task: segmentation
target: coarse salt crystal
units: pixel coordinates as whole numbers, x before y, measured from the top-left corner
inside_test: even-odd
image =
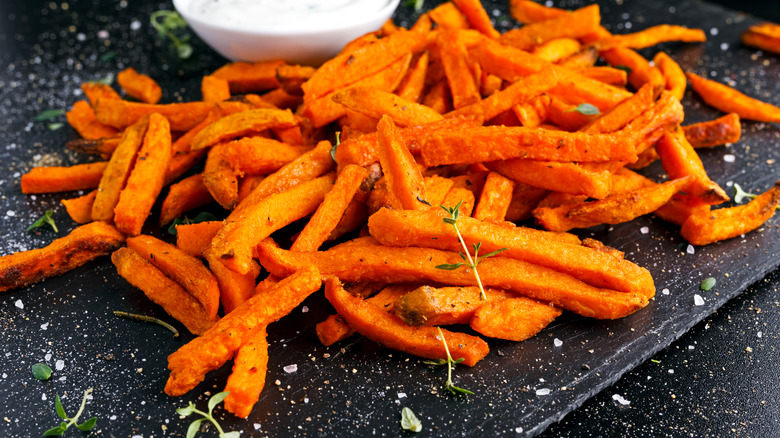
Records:
[[[522,433],[524,429],[521,427],[517,427],[516,429],[515,427],[515,432],[518,433]]]
[[[50,361],[52,356],[52,354],[51,353],[47,353],[44,357],[44,358],[46,361]]]
[[[47,330],[49,325],[49,323],[48,322],[43,324],[39,327],[43,330]]]
[[[42,395],[42,399],[43,401],[47,400],[47,396],[44,392]]]
[[[10,210],[6,212],[6,215],[10,217],[15,217],[16,215],[15,211],[11,210]]]
[[[65,364],[64,360],[60,359],[55,362],[55,369],[59,371],[65,368]]]
[[[617,402],[621,405],[626,406],[630,405],[630,401],[618,394],[614,394],[612,397],[613,400]]]
[[[762,338],[763,334],[760,330],[758,333],[757,331],[757,336],[758,338]]]
[[[644,234],[648,234],[649,232],[649,227],[641,227],[640,230],[641,233]]]
[[[729,44],[724,42],[720,46],[721,50],[725,51],[729,49]]]
[[[664,288],[663,290],[662,288],[662,294],[665,295],[669,295],[670,293],[670,292],[668,288]]]
[[[705,301],[700,295],[696,294],[694,296],[694,304],[697,306],[703,306],[705,303]]]
[[[668,372],[668,374],[674,374],[674,369],[670,369],[666,372]]]
[[[15,306],[20,309],[23,309],[24,307],[23,303],[21,299],[19,299],[15,301]]]
[[[407,397],[407,394],[405,393],[399,392],[397,395],[398,399]]]
[[[710,34],[714,36],[717,35],[718,35],[719,30],[716,28],[711,28],[710,30]]]
[[[689,244],[686,249],[686,252],[689,254],[693,254],[695,253],[695,249],[693,245]]]
[[[293,364],[283,367],[283,370],[287,373],[293,373],[297,372],[298,369],[297,364]]]
[[[563,345],[563,341],[557,338],[556,337],[554,340],[554,346],[557,347],[561,347]]]
[[[723,160],[726,162],[731,163],[735,162],[736,157],[732,154],[727,154],[723,156]]]
[[[536,390],[536,395],[539,396],[545,396],[550,394],[551,390],[548,388],[541,388]]]
[[[255,423],[253,424],[254,430],[260,430],[261,426],[261,424],[259,423]]]
[[[302,313],[306,313],[309,312],[309,308],[307,306],[303,306],[302,309]]]

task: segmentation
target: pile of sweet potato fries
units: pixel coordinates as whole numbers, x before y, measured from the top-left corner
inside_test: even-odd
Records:
[[[741,117],[780,123],[780,109],[689,72],[687,76],[671,57],[660,51],[651,62],[634,51],[668,41],[696,43],[706,40],[702,30],[669,25],[614,36],[601,26],[598,5],[569,12],[522,0],[511,0],[511,14],[524,25],[500,35],[477,0],[456,0],[428,11],[408,31],[391,23],[348,44],[341,53],[318,68],[276,62],[230,63],[202,79],[202,100],[158,105],[162,92],[154,80],[129,68],[116,77],[128,101],[108,85],[82,84],[88,100],[75,103],[67,120],[84,138],[67,143],[69,148],[102,156],[106,161],[67,167],[34,168],[20,179],[24,194],[92,190],[84,196],[62,201],[71,217],[82,226],[47,247],[0,257],[0,291],[20,287],[66,271],[109,253],[119,273],[198,337],[170,355],[166,393],[176,396],[190,391],[210,372],[233,360],[225,408],[246,418],[262,391],[269,356],[265,329],[322,287],[337,313],[318,325],[316,334],[328,346],[357,332],[386,346],[425,358],[446,358],[445,348],[472,367],[488,353],[488,344],[477,335],[436,329],[440,325],[466,324],[483,336],[521,341],[540,331],[565,309],[591,318],[621,318],[647,305],[656,292],[650,272],[623,257],[623,253],[591,239],[581,239],[566,231],[602,224],[617,224],[651,213],[680,226],[683,238],[702,246],[754,230],[771,217],[780,199],[780,183],[742,207],[711,208],[730,199],[708,176],[695,150],[738,141]],[[161,225],[216,200],[226,211],[225,220],[179,225],[175,245],[141,233],[162,193]],[[681,102],[687,81],[707,103],[730,114],[712,121],[684,126]],[[634,171],[658,159],[670,179],[655,182]],[[494,255],[458,269],[449,269],[477,250]],[[294,237],[290,246],[272,239],[281,228]],[[545,231],[514,225],[532,217]]]

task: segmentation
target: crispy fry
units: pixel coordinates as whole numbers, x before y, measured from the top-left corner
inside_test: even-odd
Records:
[[[214,200],[206,187],[203,183],[203,178],[202,174],[196,174],[182,180],[175,184],[171,185],[168,194],[164,200],[161,208],[160,219],[160,226],[164,225],[172,221],[186,212],[210,203]]]
[[[162,95],[162,89],[151,77],[139,73],[131,67],[130,67],[117,74],[116,78],[117,82],[127,95],[146,103],[151,104],[156,104],[160,99]]]
[[[743,44],[763,50],[775,53],[780,53],[780,25],[768,22],[764,22],[752,26],[741,35],[741,40]]]
[[[291,95],[301,96],[303,94],[302,85],[304,83],[315,73],[316,69],[313,67],[297,65],[292,65],[282,64],[277,67],[276,73],[277,79],[280,84],[280,88]]]
[[[79,197],[68,199],[62,199],[60,202],[64,205],[69,216],[78,224],[85,224],[92,221],[91,212],[97,191],[98,190],[93,190],[85,195]]]
[[[664,220],[681,226],[691,215],[703,216],[709,214],[710,210],[710,206],[697,198],[684,193],[678,192],[664,205],[656,210],[654,214]]]
[[[469,23],[463,15],[454,4],[455,3],[445,2],[434,8],[427,13],[431,19],[439,28],[452,30],[465,29],[469,27]]]
[[[230,89],[227,80],[213,76],[208,75],[203,77],[201,84],[201,88],[202,100],[205,102],[218,102],[230,99]]]
[[[476,203],[476,198],[473,192],[467,188],[459,187],[453,187],[447,194],[444,199],[442,205],[454,206],[460,203],[460,215],[466,217],[471,216]]]
[[[104,159],[108,160],[118,145],[120,140],[120,136],[116,136],[96,139],[95,140],[77,139],[69,140],[66,144],[67,148],[77,152],[95,155],[101,155]]]
[[[664,52],[660,51],[654,56],[653,61],[654,64],[660,71],[665,80],[665,89],[671,93],[676,98],[681,101],[685,93],[687,83],[685,74],[677,62]]]
[[[223,366],[249,337],[254,329],[275,321],[287,314],[309,295],[321,287],[320,273],[313,267],[307,267],[280,281],[270,288],[254,296],[213,325],[207,332],[183,346],[168,357],[168,368],[172,371],[165,387],[166,394],[173,396],[182,395],[192,389],[204,379],[206,373]]]
[[[441,120],[442,116],[434,110],[426,106],[405,100],[391,93],[366,87],[352,87],[333,95],[332,99],[350,109],[361,113],[373,118],[379,119],[385,114],[391,117],[397,125],[403,127],[429,123]]]
[[[272,60],[268,61],[261,61],[253,63],[241,62],[229,63],[213,72],[211,76],[225,80],[230,84],[230,92],[240,94],[245,93],[256,92],[273,89],[279,87],[279,82],[276,75],[277,68],[285,63],[281,60]]]
[[[151,236],[145,235],[127,238],[127,245],[147,261],[159,269],[167,276],[179,284],[202,305],[207,316],[212,320],[216,317],[219,304],[219,287],[213,274],[197,259],[185,253],[174,246]]]
[[[780,108],[771,104],[750,97],[730,87],[694,74],[690,72],[686,73],[692,87],[706,103],[715,108],[727,113],[737,113],[741,118],[759,121],[780,123]]]
[[[247,274],[239,274],[227,268],[221,261],[206,253],[206,258],[209,268],[214,275],[219,285],[220,300],[224,313],[227,314],[231,312],[244,302],[251,298],[255,292],[256,280],[261,271],[260,265],[253,261],[250,263],[251,267]]]
[[[158,113],[167,118],[173,131],[188,131],[200,123],[207,115],[212,108],[212,104],[205,102],[191,102],[156,105],[112,99],[99,98],[94,107],[96,117],[101,123],[121,129],[131,125],[141,118],[154,113]]]
[[[85,82],[81,84],[81,89],[86,96],[92,106],[96,105],[97,100],[101,98],[121,100],[120,95],[109,85],[98,82]]]
[[[124,131],[119,144],[110,159],[101,179],[91,214],[93,220],[111,221],[114,217],[114,209],[119,201],[120,195],[125,186],[132,171],[132,167],[141,148],[149,123],[149,117],[143,117]]]
[[[575,194],[582,194],[597,199],[601,199],[609,195],[611,184],[611,166],[600,163],[585,163],[592,165],[588,166],[570,162],[560,162],[517,159],[507,160],[485,163],[489,168],[515,181],[524,183],[542,189]]]
[[[228,210],[232,210],[238,202],[238,176],[231,165],[225,158],[224,153],[230,143],[219,143],[211,148],[208,153],[202,176],[202,182],[212,197],[224,208]]]
[[[736,143],[741,138],[741,130],[740,117],[735,113],[731,113],[727,115],[710,121],[697,123],[682,127],[685,137],[694,148],[704,148],[717,146],[732,143]]]
[[[378,136],[380,159],[381,166],[386,179],[389,193],[398,200],[400,206],[405,209],[425,209],[429,206],[421,201],[425,199],[425,187],[423,177],[414,159],[401,138],[391,118],[387,116],[383,116],[378,125]]]
[[[514,182],[498,173],[492,171],[488,173],[483,189],[475,207],[473,214],[474,219],[498,222],[504,221],[511,200],[514,187]]]
[[[166,276],[157,268],[144,259],[130,248],[120,248],[112,254],[111,258],[119,274],[132,285],[142,290],[147,297],[160,306],[170,315],[184,325],[193,335],[200,335],[204,333],[215,323],[215,319],[208,316],[204,311],[202,305],[177,283]]]
[[[655,143],[663,134],[667,130],[673,128],[682,122],[684,115],[683,108],[679,101],[668,92],[662,91],[660,96],[654,105],[635,118],[617,132],[624,132],[638,136],[641,140],[636,145],[636,152],[640,153]]]
[[[253,331],[239,348],[234,359],[232,371],[227,381],[224,391],[230,392],[224,401],[224,409],[242,418],[246,418],[250,413],[264,386],[268,360],[268,345],[266,329],[263,325]]]
[[[166,172],[165,183],[169,184],[176,180],[184,174],[202,158],[207,153],[207,149],[195,151],[190,151],[190,143],[192,138],[201,130],[215,121],[222,116],[223,112],[219,107],[214,107],[201,122],[177,139],[172,146],[172,157],[171,162]]]
[[[510,0],[510,15],[518,21],[525,24],[533,23],[553,19],[567,14],[567,10],[544,6],[531,0]]]
[[[600,50],[604,50],[616,47],[626,47],[638,50],[656,45],[661,43],[673,41],[688,42],[706,42],[706,35],[702,29],[696,29],[675,25],[668,25],[664,24],[650,27],[634,33],[618,35],[613,35],[595,42],[595,46]]]
[[[116,136],[118,132],[116,128],[109,126],[97,121],[94,111],[87,101],[81,100],[75,103],[70,111],[66,113],[67,120],[71,127],[77,131],[82,138],[89,140],[93,140],[103,138]]]
[[[252,254],[254,247],[273,232],[315,211],[324,198],[326,193],[331,189],[334,179],[334,175],[328,175],[304,182],[283,192],[271,195],[261,200],[256,204],[246,207],[236,219],[228,218],[225,224],[219,231],[207,253],[219,259],[230,269],[241,274],[247,274],[251,269]]]
[[[589,115],[583,114],[577,111],[579,104],[576,102],[572,104],[556,97],[551,99],[548,109],[547,117],[548,121],[566,131],[575,131],[579,130],[591,121],[596,118],[596,115]]]
[[[534,217],[545,229],[555,231],[566,231],[576,228],[585,228],[601,224],[614,224],[626,222],[639,216],[653,212],[667,202],[674,194],[688,186],[691,181],[691,177],[685,177],[647,188],[613,195],[599,201],[568,204],[555,208],[537,208],[533,213]]]
[[[423,98],[422,103],[426,106],[432,108],[440,114],[444,114],[451,111],[453,107],[452,102],[452,97],[448,83],[444,79],[431,86]]]
[[[21,177],[21,189],[24,194],[53,193],[97,188],[103,173],[108,163],[106,162],[97,162],[64,167],[53,166],[47,167],[35,167]]]
[[[681,226],[681,234],[688,242],[694,245],[705,245],[738,236],[756,229],[772,217],[780,201],[780,180],[774,186],[745,205],[700,212],[690,215]]]
[[[474,286],[468,287],[433,287],[425,285],[415,289],[398,298],[393,305],[393,313],[400,318],[407,324],[413,326],[429,326],[459,324],[468,324],[475,312],[485,301],[481,300],[479,288]],[[485,292],[487,301],[492,301],[505,299],[510,296],[500,289],[487,288]]]
[[[600,56],[606,60],[606,62],[613,66],[622,66],[627,67],[632,70],[628,75],[628,81],[636,90],[640,89],[643,85],[648,83],[653,86],[654,95],[657,95],[661,90],[665,89],[665,80],[661,72],[657,67],[651,66],[647,60],[639,54],[631,49],[623,47],[616,47],[600,52]]]
[[[536,56],[549,62],[555,62],[568,57],[580,51],[581,45],[576,39],[570,38],[556,38],[534,48],[532,53]]]
[[[653,105],[654,101],[652,84],[644,84],[635,94],[619,103],[609,110],[590,122],[586,125],[580,128],[580,131],[590,133],[608,133],[618,131]]]
[[[516,105],[512,109],[519,121],[521,126],[532,128],[538,128],[547,118],[547,116],[551,99],[548,95],[544,94],[534,98],[523,104]]]
[[[223,157],[233,170],[239,174],[254,175],[266,175],[276,171],[312,148],[307,146],[296,146],[275,140],[257,136],[259,137],[246,137],[227,143],[223,153]]]
[[[316,254],[287,251],[262,243],[257,247],[260,263],[274,275],[285,276],[306,266],[316,266],[324,276],[333,275],[344,281],[364,281],[409,282],[430,281],[453,286],[476,286],[473,273],[465,268],[451,271],[436,269],[437,265],[458,263],[462,260],[457,253],[414,247],[399,248],[374,245],[355,245],[323,251]],[[481,261],[478,269],[484,287],[499,287],[511,292],[553,303],[558,306],[582,315],[602,319],[613,319],[625,316],[646,305],[648,298],[640,293],[628,293],[594,287],[563,273],[526,262],[503,257],[491,257]]]
[[[203,257],[204,252],[207,250],[218,231],[223,225],[223,221],[208,221],[197,223],[176,225],[176,231],[177,241],[176,246],[185,253],[195,257]]]
[[[44,248],[18,252],[0,257],[0,292],[29,285],[43,280],[49,277],[61,274],[76,268],[100,256],[107,255],[121,246],[124,241],[124,236],[111,226],[101,222],[93,222],[76,228],[66,236],[56,239]]]
[[[598,5],[591,5],[571,12],[562,16],[535,23],[530,23],[520,28],[509,30],[498,39],[504,44],[512,46],[522,50],[526,50],[556,38],[578,38],[593,33],[598,29],[600,21],[600,14]]]
[[[419,102],[423,95],[423,91],[425,87],[425,80],[428,69],[428,65],[430,58],[430,53],[427,51],[421,54],[413,63],[408,70],[405,76],[394,92],[399,97],[408,101],[415,102]]]
[[[475,311],[470,323],[471,328],[479,333],[489,337],[517,341],[523,341],[535,335],[562,313],[560,309],[539,301],[524,297],[518,297],[485,302]]]
[[[516,182],[512,197],[505,219],[511,222],[516,222],[532,218],[531,213],[538,205],[541,200],[547,195],[548,191],[543,189],[536,188],[527,184]]]
[[[486,36],[493,39],[497,38],[501,35],[493,26],[489,17],[483,6],[479,0],[454,0],[454,2],[457,7],[466,17],[471,26]]]
[[[368,177],[368,173],[364,168],[354,165],[349,165],[339,172],[332,189],[326,194],[322,203],[317,209],[307,224],[296,239],[290,249],[296,251],[316,251],[328,237],[338,223],[363,181]]]
[[[628,76],[625,70],[615,68],[607,66],[589,66],[578,71],[584,76],[613,86],[624,87],[628,81]]]
[[[387,313],[381,309],[347,293],[343,288],[337,278],[329,277],[325,284],[325,296],[349,325],[353,329],[372,340],[394,349],[425,358],[434,359],[446,357],[446,353],[437,329],[432,327],[412,327],[405,324],[396,316]],[[441,329],[452,357],[464,359],[463,363],[468,366],[473,366],[489,352],[489,347],[484,341],[477,337],[461,333],[451,332]]]
[[[290,110],[279,110],[262,108],[240,112],[224,117],[207,126],[191,138],[191,150],[196,150],[208,147],[223,141],[253,133],[258,133],[271,128],[287,128],[295,126],[297,122]]]
[[[149,119],[149,123],[142,146],[138,154],[135,165],[120,195],[114,211],[114,219],[117,229],[128,235],[137,235],[141,233],[141,229],[150,212],[153,205],[163,186],[166,171],[171,159],[171,138],[170,129],[167,119],[157,114],[152,114]]]
[[[439,34],[436,42],[439,52],[444,70],[452,97],[453,107],[456,109],[478,102],[481,98],[478,85],[470,64],[465,42],[461,39],[459,31],[446,31]]]

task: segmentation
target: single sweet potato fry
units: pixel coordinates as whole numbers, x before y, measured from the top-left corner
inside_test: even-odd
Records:
[[[480,289],[474,286],[466,287],[433,287],[425,285],[415,289],[398,298],[393,305],[393,313],[400,318],[407,324],[413,326],[429,326],[459,324],[467,324],[474,315],[474,311],[484,303],[480,296]],[[487,301],[503,300],[511,296],[500,289],[486,288],[485,293]]]
[[[172,145],[172,157],[170,165],[166,171],[165,184],[169,184],[178,179],[197,163],[201,160],[208,150],[204,149],[195,151],[190,151],[190,143],[192,138],[201,130],[215,121],[222,117],[223,111],[218,107],[214,107],[201,122],[178,138]]]
[[[660,71],[665,80],[665,89],[671,93],[676,98],[681,101],[683,98],[687,85],[686,77],[684,72],[677,62],[664,52],[660,51],[653,57],[653,63]]]
[[[207,75],[202,78],[201,87],[202,100],[205,102],[218,102],[227,100],[231,97],[229,84],[227,80],[213,76]]]
[[[595,133],[611,133],[619,130],[641,114],[653,106],[654,102],[653,88],[651,84],[644,84],[635,94],[619,103],[609,110],[590,122],[586,125],[580,128],[580,132]]]
[[[209,221],[197,223],[176,225],[176,231],[177,241],[176,246],[181,250],[187,254],[196,257],[203,257],[204,252],[207,250],[218,231],[224,224],[222,221]]]
[[[456,109],[478,102],[481,98],[478,85],[470,64],[465,42],[460,37],[459,31],[455,30],[440,32],[435,42],[436,43],[452,97],[453,107]]]
[[[76,268],[100,256],[107,255],[121,246],[124,241],[124,236],[111,226],[101,222],[93,222],[76,228],[66,236],[56,239],[44,248],[18,252],[0,257],[0,292],[29,285]]]
[[[614,131],[638,136],[641,140],[636,145],[636,151],[638,155],[654,144],[668,129],[672,129],[683,121],[684,113],[683,108],[679,101],[666,91],[662,91],[660,96],[653,106],[649,108],[618,131]]]
[[[481,334],[489,337],[514,341],[522,341],[534,336],[562,313],[560,309],[548,304],[532,299],[524,297],[519,297],[485,302],[475,311],[470,323],[471,328]]]
[[[379,151],[381,167],[386,179],[389,193],[399,201],[402,208],[411,210],[418,209],[425,209],[429,206],[421,201],[425,199],[423,177],[411,153],[402,139],[395,125],[390,117],[385,115],[380,120],[377,126],[378,132]]]
[[[399,97],[408,101],[416,102],[420,102],[423,95],[423,91],[425,87],[425,80],[428,69],[428,65],[430,58],[430,53],[427,51],[421,54],[412,64],[409,68],[405,76],[394,92]]]
[[[651,84],[655,95],[665,88],[665,79],[658,68],[650,65],[648,61],[642,56],[633,50],[625,47],[617,47],[601,51],[600,56],[609,64],[613,66],[622,66],[627,67],[632,70],[628,75],[628,81],[637,90],[647,83]]]
[[[550,96],[544,94],[539,96],[538,96],[525,103],[514,106],[512,110],[515,114],[521,126],[532,128],[538,128],[547,118],[548,111],[551,100]]]
[[[422,99],[423,105],[427,106],[442,114],[449,112],[453,109],[452,98],[449,86],[446,80],[441,80],[430,87]]]
[[[668,222],[681,226],[690,216],[695,215],[704,217],[710,213],[710,206],[697,198],[681,192],[678,192],[665,204],[653,212],[658,217]]]
[[[335,177],[331,174],[302,183],[283,192],[271,195],[242,210],[238,216],[234,218],[229,217],[214,239],[211,246],[207,252],[219,259],[229,268],[241,274],[247,274],[251,269],[251,264],[254,247],[273,232],[314,212],[323,200],[326,194],[332,187]]]
[[[239,94],[269,90],[279,87],[279,82],[276,75],[277,68],[285,63],[281,60],[270,60],[268,61],[259,61],[254,63],[242,62],[233,62],[221,67],[210,75],[214,77],[225,80],[229,83],[231,92]]]
[[[505,32],[499,39],[504,44],[523,50],[528,50],[537,45],[542,44],[553,39],[565,37],[570,38],[578,38],[593,33],[598,29],[600,22],[600,14],[598,5],[591,5],[576,10],[562,16],[535,23],[529,23],[522,27]]]
[[[563,99],[559,97],[552,97],[547,114],[547,121],[565,131],[576,131],[580,129],[591,121],[596,118],[596,114],[582,114],[578,109],[580,104],[587,102],[575,102],[571,103],[570,99]]]
[[[739,114],[731,113],[717,119],[693,124],[682,127],[685,137],[694,148],[704,148],[717,146],[730,143],[736,143],[741,138],[741,126]]]
[[[769,22],[764,22],[749,27],[741,36],[741,40],[743,44],[763,50],[775,53],[780,53],[780,25]]]
[[[256,280],[261,271],[261,267],[256,262],[252,261],[250,271],[246,274],[240,274],[233,271],[224,266],[220,261],[207,253],[206,258],[210,270],[214,275],[219,285],[220,299],[225,315],[230,313],[242,303],[252,297],[255,292]]]
[[[72,108],[66,114],[69,125],[76,130],[83,139],[92,140],[103,138],[116,136],[118,132],[117,128],[103,124],[96,119],[95,112],[87,101],[81,100],[75,103]]]
[[[65,167],[54,166],[46,167],[35,167],[21,177],[21,189],[24,194],[54,193],[97,188],[108,162],[95,162]]]
[[[373,118],[379,119],[385,114],[391,117],[398,126],[404,127],[434,122],[442,119],[441,115],[434,110],[421,104],[405,100],[394,94],[388,92],[366,87],[352,87],[342,91],[338,92],[333,95],[332,99],[350,109],[361,113]]]
[[[505,219],[511,222],[523,221],[532,217],[531,213],[538,205],[541,200],[547,195],[548,191],[544,189],[537,188],[527,184],[516,182],[512,197]]]
[[[293,145],[275,140],[257,136],[259,137],[245,137],[227,143],[222,156],[237,174],[244,175],[266,175],[276,171],[312,148],[308,146]]]
[[[576,228],[585,228],[601,224],[614,224],[626,222],[640,216],[654,211],[666,203],[676,193],[690,185],[692,177],[688,176],[651,187],[613,195],[602,200],[590,202],[581,202],[564,205],[554,208],[537,208],[533,213],[534,217],[545,229],[553,231],[566,231]]]
[[[467,246],[482,242],[480,253],[487,253],[505,248],[499,255],[531,263],[565,273],[594,286],[641,294],[647,298],[652,297],[655,289],[651,275],[647,270],[627,261],[616,261],[581,245],[577,237],[567,233],[553,233],[522,227],[510,228],[462,216],[458,221],[458,228]],[[444,212],[430,211],[422,212],[394,211],[383,209],[369,218],[369,231],[380,243],[399,247],[408,246],[422,246],[458,252],[462,247],[452,227],[443,222]]]
[[[457,7],[465,16],[471,26],[472,27],[489,38],[495,39],[499,37],[500,33],[494,28],[488,15],[483,6],[479,0],[454,0],[454,2]]]
[[[207,315],[212,319],[216,317],[219,304],[219,288],[215,277],[203,264],[200,260],[185,253],[174,246],[151,236],[145,235],[127,238],[127,245],[147,261],[159,269],[167,276],[185,288],[203,307]]]
[[[487,167],[515,181],[543,189],[574,194],[582,194],[597,199],[601,199],[609,195],[611,184],[611,166],[598,163],[584,163],[591,166],[569,162],[560,162],[517,159],[487,162]]]
[[[681,234],[688,242],[694,245],[704,245],[731,238],[747,233],[758,228],[772,217],[780,201],[780,180],[774,186],[745,205],[700,212],[690,215],[681,226]]]
[[[91,212],[92,220],[111,221],[114,217],[114,210],[120,198],[120,194],[127,182],[148,128],[149,118],[144,116],[132,125],[126,128],[116,149],[112,155],[102,176]]]
[[[86,96],[93,108],[99,98],[103,98],[110,99],[121,100],[121,96],[109,85],[98,82],[85,82],[81,84],[81,89]]]
[[[121,137],[117,135],[117,136],[95,139],[94,140],[78,139],[69,140],[66,144],[67,148],[77,152],[94,155],[101,155],[104,159],[108,160],[118,145]]]
[[[578,70],[579,73],[588,78],[602,82],[611,85],[619,87],[624,87],[628,82],[628,76],[626,71],[624,70],[607,66],[590,66]]]
[[[116,77],[117,82],[127,95],[146,103],[151,104],[156,104],[160,99],[162,95],[162,89],[151,77],[139,73],[131,67],[130,67],[118,73]]]
[[[717,82],[694,74],[690,72],[686,74],[692,87],[706,103],[715,108],[727,113],[737,113],[741,118],[759,121],[780,123],[780,109],[776,106],[748,96],[726,85]]]
[[[549,62],[556,62],[566,58],[580,51],[582,46],[578,40],[571,38],[556,38],[534,48],[532,54]]]
[[[206,187],[203,183],[203,178],[202,174],[195,174],[171,185],[168,193],[162,204],[159,222],[161,226],[167,224],[188,211],[208,204],[214,200]]]
[[[199,302],[193,297],[180,285],[165,275],[158,269],[130,248],[120,248],[111,255],[112,263],[116,266],[118,274],[132,285],[142,290],[147,297],[160,306],[170,315],[184,325],[193,335],[202,335],[215,323],[215,319],[208,316]]]
[[[234,359],[232,371],[228,378],[224,391],[230,392],[224,401],[224,409],[239,417],[246,418],[250,413],[255,403],[259,400],[259,396],[264,386],[268,362],[268,345],[266,327],[260,326],[253,331],[239,348]]]
[[[616,47],[626,47],[638,50],[653,46],[661,43],[674,41],[687,42],[706,42],[706,35],[702,29],[687,28],[683,26],[664,24],[650,27],[634,33],[618,35],[613,35],[609,37],[599,40],[594,43],[599,50],[604,50]]]
[[[97,191],[98,190],[93,190],[85,195],[79,197],[68,199],[62,199],[60,202],[64,205],[69,216],[78,224],[85,224],[92,221],[91,212]]]
[[[312,293],[320,289],[321,283],[320,274],[315,267],[306,267],[280,281],[268,289],[252,297],[216,323],[205,333],[189,342],[168,357],[168,368],[172,371],[165,387],[166,394],[173,396],[183,395],[192,389],[205,378],[207,372],[217,369],[230,359],[256,328],[270,324],[290,312]]]
[[[460,203],[460,215],[466,217],[470,217],[474,209],[476,202],[476,197],[472,191],[466,188],[460,187],[453,187],[446,195],[441,205],[450,206],[454,206]]]
[[[171,159],[171,136],[169,122],[162,116],[153,112],[149,119],[149,123],[142,146],[137,156],[136,162],[125,186],[120,193],[119,199],[114,210],[114,219],[117,229],[128,235],[139,235],[143,225],[150,212],[153,205],[162,188],[167,170]]]
[[[526,24],[538,22],[557,18],[568,13],[569,12],[564,9],[548,7],[531,0],[510,0],[510,15],[519,22]]]
[[[192,150],[196,150],[206,148],[223,141],[254,133],[258,133],[271,128],[288,128],[297,125],[297,120],[289,110],[282,110],[259,108],[229,115],[218,120],[203,129],[192,137],[190,145]]]
[[[305,251],[312,252],[318,250],[336,226],[364,180],[368,177],[368,172],[362,167],[355,165],[345,166],[339,173],[331,190],[326,194],[322,203],[317,209],[292,245],[290,249],[296,251]]]
[[[710,205],[715,205],[731,199],[720,186],[709,178],[698,155],[687,140],[683,131],[679,127],[672,131],[666,132],[656,144],[655,148],[660,157],[662,166],[671,179],[676,179],[691,175],[692,180],[685,191]]]
[[[212,197],[224,208],[228,210],[232,210],[238,202],[238,176],[231,165],[225,158],[224,153],[230,143],[219,143],[211,148],[208,153],[202,176],[202,182]]]
[[[440,251],[435,249],[410,247],[400,248],[375,245],[354,245],[313,253],[286,251],[261,242],[257,247],[259,262],[274,275],[284,276],[308,266],[316,266],[324,276],[333,275],[346,282],[361,281],[409,282],[431,281],[452,286],[476,286],[476,281],[472,272],[467,269],[447,270],[437,269],[436,266],[461,262],[460,256],[455,252]],[[613,319],[625,316],[648,304],[648,296],[638,293],[628,293],[594,287],[566,274],[530,263],[504,257],[492,257],[480,261],[479,273],[484,286],[502,288],[507,291],[554,303],[558,306],[584,316],[602,319]]]
[[[477,337],[441,329],[445,339],[440,338],[438,329],[433,327],[412,327],[405,324],[398,317],[347,293],[337,278],[329,277],[325,284],[325,296],[351,328],[372,340],[390,348],[428,359],[438,359],[447,357],[443,341],[446,343],[452,357],[458,359],[463,358],[466,366],[473,366],[490,352],[487,343]]]
[[[473,215],[474,219],[497,222],[501,222],[505,220],[506,213],[512,198],[512,194],[514,187],[513,181],[496,172],[490,172],[488,174],[483,188],[474,210]]]
[[[154,113],[158,113],[168,119],[172,131],[188,131],[200,123],[214,106],[207,102],[194,102],[163,104],[150,104],[111,99],[101,98],[95,103],[94,108],[97,119],[100,122],[119,129],[123,129],[131,125],[141,118]]]

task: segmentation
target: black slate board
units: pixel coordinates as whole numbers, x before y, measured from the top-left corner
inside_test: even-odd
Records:
[[[269,329],[271,348],[267,386],[249,421],[219,415],[227,429],[242,429],[249,435],[397,435],[400,407],[410,406],[424,422],[424,435],[504,435],[533,436],[687,331],[690,327],[777,266],[778,239],[776,218],[760,231],[688,253],[675,228],[651,216],[620,226],[595,228],[584,233],[626,251],[627,257],[652,271],[660,293],[648,307],[621,321],[594,321],[567,314],[535,338],[520,344],[491,342],[492,353],[474,369],[457,368],[457,383],[478,393],[470,399],[455,399],[442,392],[442,370],[425,367],[420,361],[357,338],[335,348],[322,348],[313,334],[313,326],[331,311],[324,299],[316,296],[304,303],[309,312],[297,311]],[[0,301],[3,354],[0,369],[0,397],[4,419],[0,424],[0,436],[32,436],[58,423],[51,400],[59,393],[69,413],[75,411],[85,387],[96,387],[85,415],[99,416],[95,436],[182,436],[188,421],[180,420],[173,410],[191,400],[204,406],[207,392],[220,391],[229,370],[219,370],[189,395],[175,400],[161,393],[167,375],[165,357],[183,343],[158,327],[115,318],[111,310],[125,310],[165,317],[164,313],[118,277],[107,259],[29,288],[6,293]],[[18,176],[33,165],[83,162],[85,158],[63,150],[62,143],[75,135],[67,127],[54,132],[31,119],[43,109],[68,107],[78,97],[78,84],[133,66],[142,66],[164,86],[167,101],[196,97],[200,77],[223,62],[197,40],[196,52],[206,54],[181,63],[168,48],[158,43],[145,20],[153,10],[170,5],[147,2],[143,4],[71,2],[66,12],[55,3],[35,7],[17,4],[0,21],[1,102],[4,121],[0,128],[0,194],[0,254],[41,246],[55,237],[51,232],[24,234],[24,228],[47,209],[57,209],[55,216],[64,229],[69,222],[57,195],[21,196],[18,191]],[[731,78],[741,90],[778,105],[778,59],[740,46],[737,37],[753,20],[700,2],[647,2],[618,5],[602,2],[603,21],[618,33],[662,23],[686,24],[707,29],[710,39],[705,45],[664,45],[684,68]],[[778,176],[773,166],[779,134],[777,126],[745,122],[743,140],[733,146],[701,152],[710,176],[723,186],[735,181],[750,191],[766,190]],[[689,93],[684,102],[689,123],[718,116]],[[56,370],[51,382],[34,381],[29,366],[44,361]],[[501,27],[509,24],[504,3],[490,2],[488,9]],[[702,278],[717,277],[718,285],[708,293],[697,290]],[[398,24],[409,24],[415,17],[403,8]],[[705,297],[703,307],[692,304],[695,292]],[[582,2],[556,2],[556,6],[577,8]],[[283,366],[297,363],[297,373],[284,373]],[[649,177],[663,173],[657,165],[647,170]],[[722,160],[727,153],[737,156],[733,164]],[[536,389],[551,389],[550,395],[536,396]],[[117,54],[113,59],[100,60],[109,51]]]

